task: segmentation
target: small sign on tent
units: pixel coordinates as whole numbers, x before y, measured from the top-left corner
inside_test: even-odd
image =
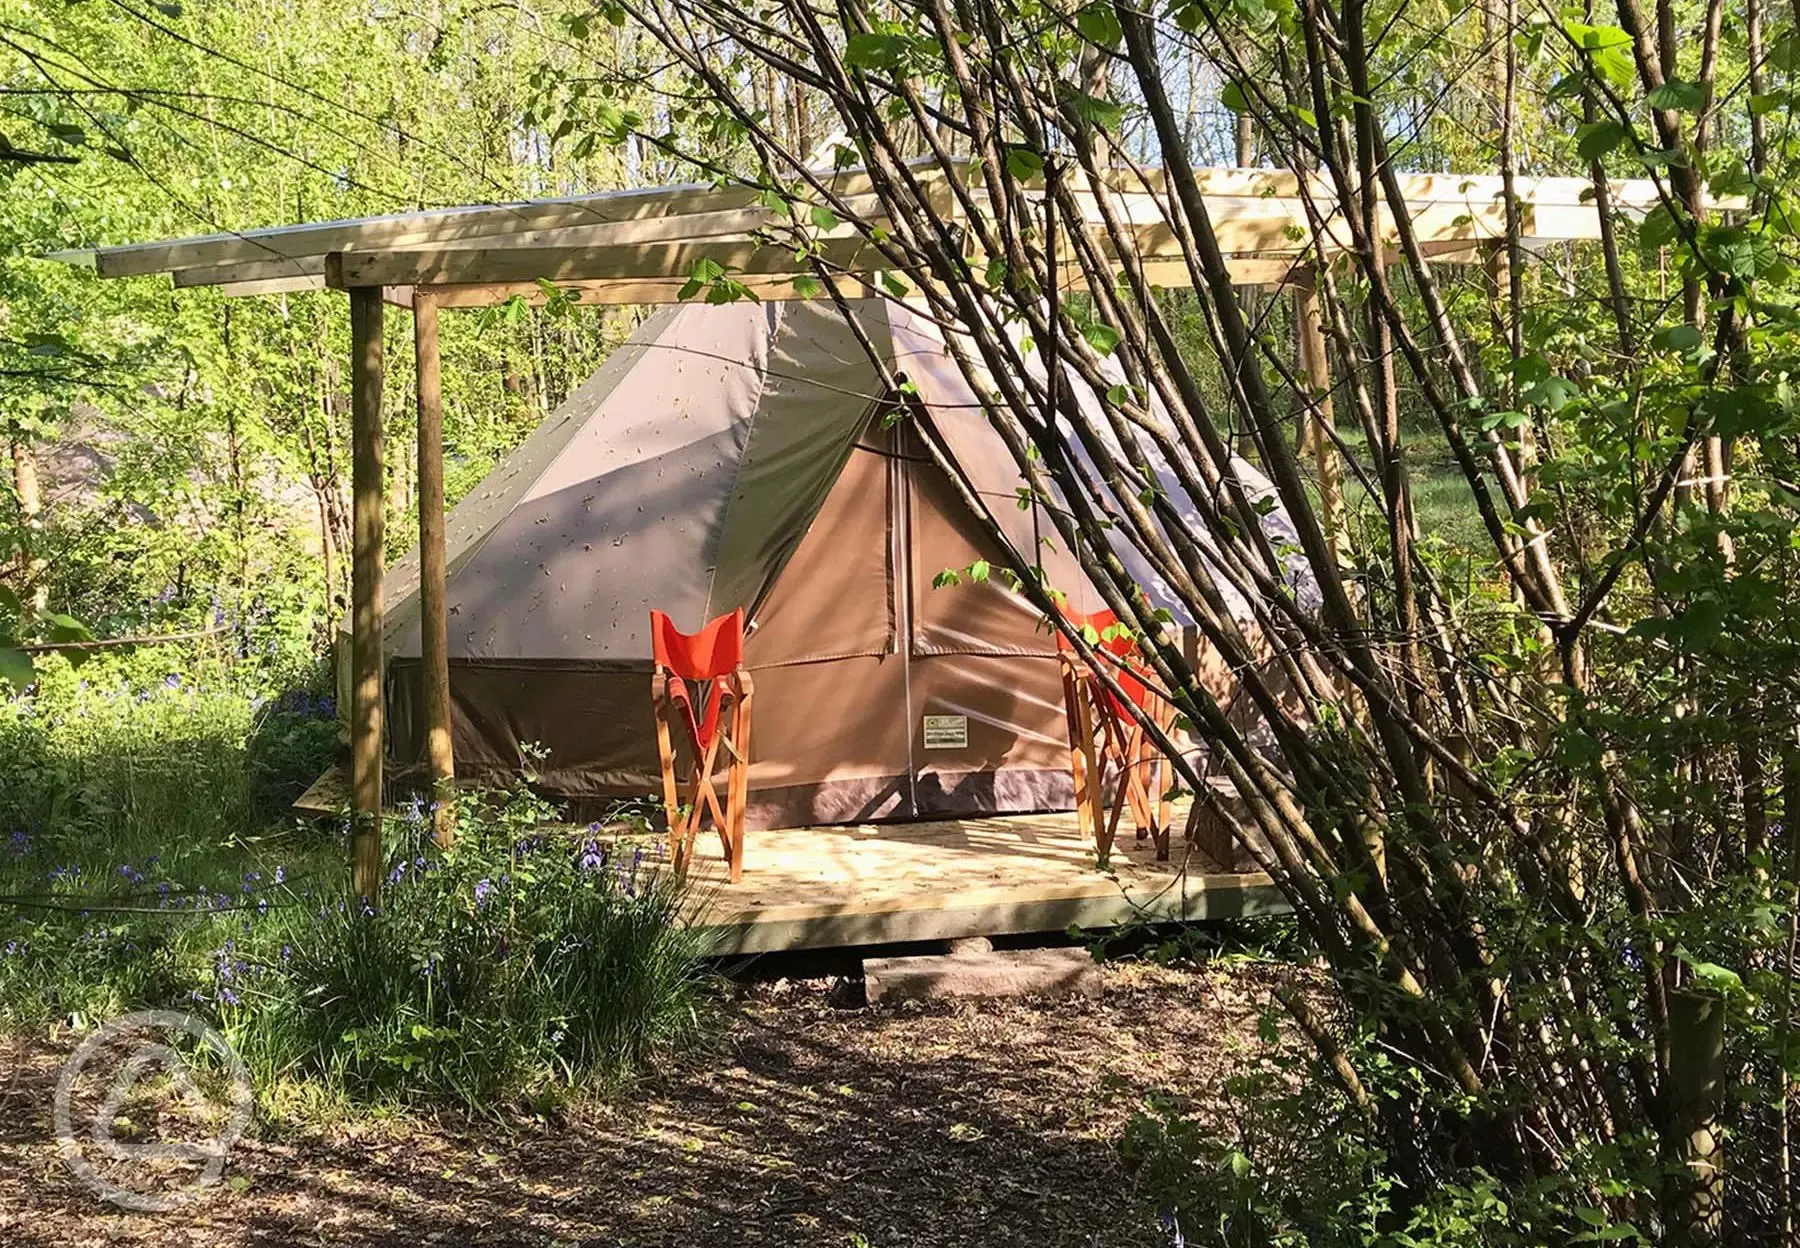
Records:
[[[966,716],[956,715],[927,715],[923,717],[924,743],[925,749],[966,749],[968,745],[968,720]]]

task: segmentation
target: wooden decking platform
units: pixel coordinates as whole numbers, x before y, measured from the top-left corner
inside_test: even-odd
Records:
[[[706,930],[718,955],[848,947],[1123,926],[1135,919],[1168,920],[1222,919],[1284,912],[1286,906],[1265,874],[1228,872],[1181,838],[1187,802],[1175,804],[1173,862],[1157,863],[1150,845],[1135,842],[1128,831],[1117,841],[1108,870],[1099,870],[1071,812],[911,823],[793,828],[748,833],[743,882],[729,884],[715,834],[701,834],[688,921]],[[333,815],[348,806],[347,778],[335,765],[294,806],[299,813]]]
[[[1227,873],[1181,840],[1179,816],[1171,863],[1155,863],[1152,848],[1121,837],[1107,872],[1099,871],[1071,812],[916,823],[782,829],[748,834],[742,883],[727,881],[715,838],[699,847],[691,922],[708,930],[720,955],[839,947],[1119,926],[1136,918],[1161,920],[1230,918],[1281,912],[1286,907],[1264,873]]]

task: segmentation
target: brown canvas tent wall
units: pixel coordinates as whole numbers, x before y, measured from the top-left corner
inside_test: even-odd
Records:
[[[1050,524],[1016,505],[1020,475],[933,325],[899,303],[868,299],[853,307],[863,330],[918,393],[902,419],[851,328],[826,302],[674,306],[657,313],[448,516],[448,590],[454,749],[460,778],[495,781],[518,774],[527,742],[549,750],[536,772],[545,791],[575,803],[658,791],[650,702],[648,610],[659,607],[686,629],[741,605],[751,616],[746,658],[757,682],[749,822],[755,827],[1066,808],[1072,799],[1055,640],[1030,604],[995,579],[933,589],[938,572],[1002,560],[910,425],[927,419],[1021,551],[1040,547],[1048,575],[1080,611],[1101,606],[1071,558],[1036,539]],[[424,757],[418,705],[417,551],[392,570],[387,632],[389,753],[402,771]],[[1149,568],[1133,567],[1154,601],[1165,598]],[[1247,464],[1239,468],[1254,493],[1268,486]],[[1276,511],[1265,522],[1286,537],[1286,520]]]

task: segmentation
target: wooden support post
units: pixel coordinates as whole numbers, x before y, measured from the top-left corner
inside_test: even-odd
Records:
[[[452,745],[447,623],[444,489],[442,447],[442,404],[437,303],[428,291],[418,290],[413,301],[415,339],[418,453],[417,470],[420,554],[421,692],[431,786],[434,799],[432,825],[437,844],[448,847],[454,835],[455,772]]]
[[[351,289],[353,493],[352,664],[351,766],[353,815],[350,847],[353,885],[358,898],[371,907],[378,905],[382,866],[381,820],[383,725],[382,687],[384,522],[382,420],[383,347],[383,303],[379,287]]]
[[[1331,432],[1334,425],[1330,370],[1316,287],[1310,283],[1294,287],[1295,322],[1300,371],[1312,393],[1308,397],[1309,416],[1302,428],[1303,442],[1311,446],[1316,466],[1324,532],[1341,559],[1347,555],[1341,466]]]
[[[1667,1206],[1668,1242],[1684,1247],[1719,1243],[1722,1214],[1724,1153],[1718,1114],[1724,1086],[1724,1027],[1726,1004],[1718,995],[1686,987],[1669,993],[1670,1068],[1668,1076],[1669,1138],[1665,1141],[1674,1162],[1686,1169]]]

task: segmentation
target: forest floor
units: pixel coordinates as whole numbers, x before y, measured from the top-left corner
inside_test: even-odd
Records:
[[[1148,1245],[1168,1242],[1118,1150],[1125,1124],[1150,1090],[1173,1090],[1202,1117],[1222,1112],[1223,1083],[1258,1044],[1257,1022],[1278,972],[1253,963],[1175,970],[1136,962],[1104,965],[1104,991],[1095,999],[838,1008],[826,981],[782,981],[742,988],[715,1043],[611,1102],[561,1110],[554,1119],[488,1123],[404,1115],[279,1132],[256,1130],[232,1149],[225,1181],[189,1208],[164,1214],[126,1213],[99,1202],[61,1164],[52,1126],[52,1090],[69,1045],[0,1039],[0,1242],[15,1248],[254,1245],[837,1245]]]

